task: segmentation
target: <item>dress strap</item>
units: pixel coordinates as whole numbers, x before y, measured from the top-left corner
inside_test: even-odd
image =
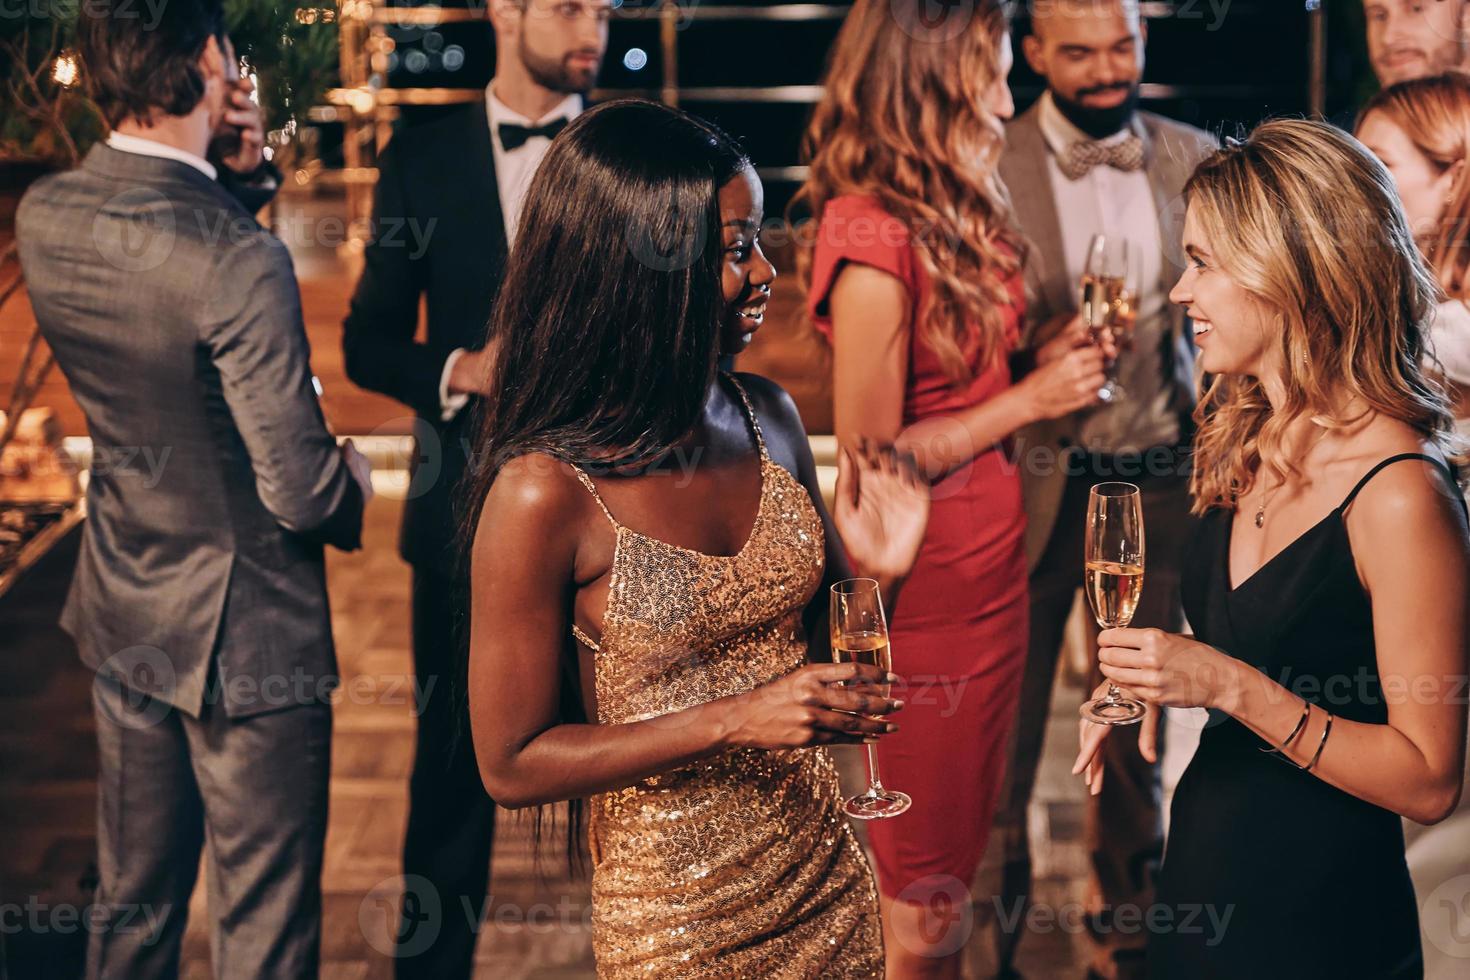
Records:
[[[1346,510],[1366,484],[1382,470],[1391,465],[1402,461],[1414,459],[1434,464],[1448,479],[1451,487],[1459,494],[1458,480],[1454,469],[1442,460],[1425,454],[1415,453],[1402,453],[1382,460],[1367,472],[1350,492],[1339,507],[1339,511]]]
[[[621,526],[612,515],[590,477],[579,467],[574,464],[570,464],[579,480],[592,496],[616,531],[620,530]],[[600,653],[600,645],[589,637],[580,627],[573,623],[572,632],[575,640],[581,643],[594,653]]]
[[[748,395],[743,386],[730,371],[723,374],[735,389],[743,405],[762,460],[768,459],[768,455],[759,421]]]
[[[620,530],[621,526],[611,513],[590,477],[579,467],[575,464],[570,464],[578,479],[593,497],[615,530]]]
[[[594,653],[600,653],[600,647],[598,643],[594,641],[582,630],[574,623],[572,626],[572,631],[574,638],[588,648]]]

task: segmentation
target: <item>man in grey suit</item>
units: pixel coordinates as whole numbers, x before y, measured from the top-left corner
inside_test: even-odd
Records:
[[[1145,588],[1133,625],[1178,630],[1183,624],[1176,586],[1190,524],[1186,466],[1194,388],[1192,334],[1181,309],[1167,302],[1167,293],[1182,270],[1180,193],[1193,168],[1215,145],[1209,134],[1137,109],[1146,29],[1134,0],[1038,0],[1032,7],[1033,33],[1022,41],[1027,62],[1047,81],[1048,91],[1009,127],[1000,173],[1012,196],[1016,220],[1034,247],[1026,269],[1028,346],[1047,339],[1077,315],[1084,257],[1094,232],[1127,239],[1141,262],[1142,297],[1132,343],[1117,359],[1117,376],[1125,394],[1108,405],[1027,428],[1018,438],[1028,525],[1031,604],[1029,649],[1007,782],[997,817],[996,839],[1005,852],[1001,900],[1008,917],[1029,899],[1031,870],[1026,811],[1035,780],[1064,627],[1082,584],[1084,512],[1091,485],[1108,480],[1132,481],[1142,489],[1148,548]],[[1126,906],[1149,907],[1162,844],[1157,769],[1138,755],[1138,726],[1127,726],[1108,739],[1102,795],[1089,798],[1088,838],[1102,907],[1089,919],[1098,943],[1090,976],[1141,976],[1145,935],[1116,929],[1111,914]],[[1011,965],[1020,933],[999,936],[1002,976],[1016,976]]]
[[[97,904],[107,916],[90,924],[89,977],[174,977],[201,850],[208,846],[213,965],[216,977],[296,977],[316,974],[320,940],[320,873],[326,822],[334,655],[322,547],[358,548],[369,484],[366,461],[328,433],[313,391],[296,281],[287,251],[222,186],[206,154],[216,135],[234,136],[220,163],[249,171],[260,161],[259,131],[241,120],[232,96],[239,86],[219,0],[167,4],[146,24],[132,3],[89,3],[78,24],[79,50],[95,93],[115,132],[76,169],[38,182],[23,199],[17,218],[21,259],[38,322],[87,418],[94,451],[82,549],[62,620],[96,677],[93,696],[100,755]]]

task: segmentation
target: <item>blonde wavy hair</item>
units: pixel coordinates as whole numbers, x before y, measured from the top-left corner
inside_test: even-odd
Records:
[[[1279,411],[1273,411],[1260,380],[1243,375],[1213,376],[1199,400],[1192,486],[1196,514],[1214,507],[1232,507],[1264,467],[1283,480],[1297,471],[1284,452],[1283,436],[1294,421],[1306,417],[1325,429],[1346,426],[1371,411],[1400,420],[1451,452],[1451,414],[1443,391],[1423,373],[1424,334],[1440,290],[1413,240],[1389,173],[1360,143],[1328,124],[1301,120],[1274,120],[1258,126],[1244,142],[1232,141],[1199,165],[1183,192],[1221,267],[1238,284],[1278,316],[1285,399]]]
[[[1458,163],[1463,165],[1452,187],[1438,226],[1426,244],[1426,258],[1446,297],[1466,301],[1466,275],[1470,268],[1470,151],[1470,76],[1459,71],[1397,83],[1377,93],[1362,109],[1357,118],[1358,128],[1369,114],[1379,112],[1395,124],[1442,174]]]
[[[915,332],[935,352],[947,377],[957,385],[974,377],[968,356],[978,350],[980,364],[989,366],[1005,348],[1003,308],[1012,302],[1005,282],[1020,268],[1023,245],[1011,229],[1008,201],[995,172],[1005,135],[1001,121],[984,109],[984,96],[998,76],[1000,46],[1010,26],[1001,0],[979,0],[953,8],[947,17],[929,21],[927,0],[856,0],[834,43],[822,99],[803,138],[801,155],[811,170],[787,212],[819,221],[827,201],[848,194],[871,196],[906,225],[918,259],[933,284],[927,300],[916,313]],[[804,235],[796,254],[799,281],[809,291],[815,235]]]

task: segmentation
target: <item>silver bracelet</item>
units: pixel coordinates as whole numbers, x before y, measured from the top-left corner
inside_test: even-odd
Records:
[[[1294,728],[1282,743],[1280,747],[1260,748],[1259,751],[1270,754],[1283,755],[1285,748],[1301,733],[1307,722],[1312,707],[1311,702],[1304,702],[1303,711]]]

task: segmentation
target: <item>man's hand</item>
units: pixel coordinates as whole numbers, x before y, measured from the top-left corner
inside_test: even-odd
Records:
[[[224,149],[218,161],[235,174],[245,176],[253,173],[262,166],[265,140],[263,110],[252,99],[255,84],[248,78],[241,78],[231,84],[226,96],[226,108],[219,128],[214,135]]]
[[[495,356],[495,348],[493,344],[481,350],[467,351],[459,357],[451,369],[448,384],[449,391],[453,394],[468,394],[488,396],[492,393],[491,384],[491,377]]]
[[[369,460],[357,450],[350,439],[345,439],[341,445],[341,452],[350,474],[358,484],[362,492],[364,505],[374,497],[371,476],[372,466]]]

